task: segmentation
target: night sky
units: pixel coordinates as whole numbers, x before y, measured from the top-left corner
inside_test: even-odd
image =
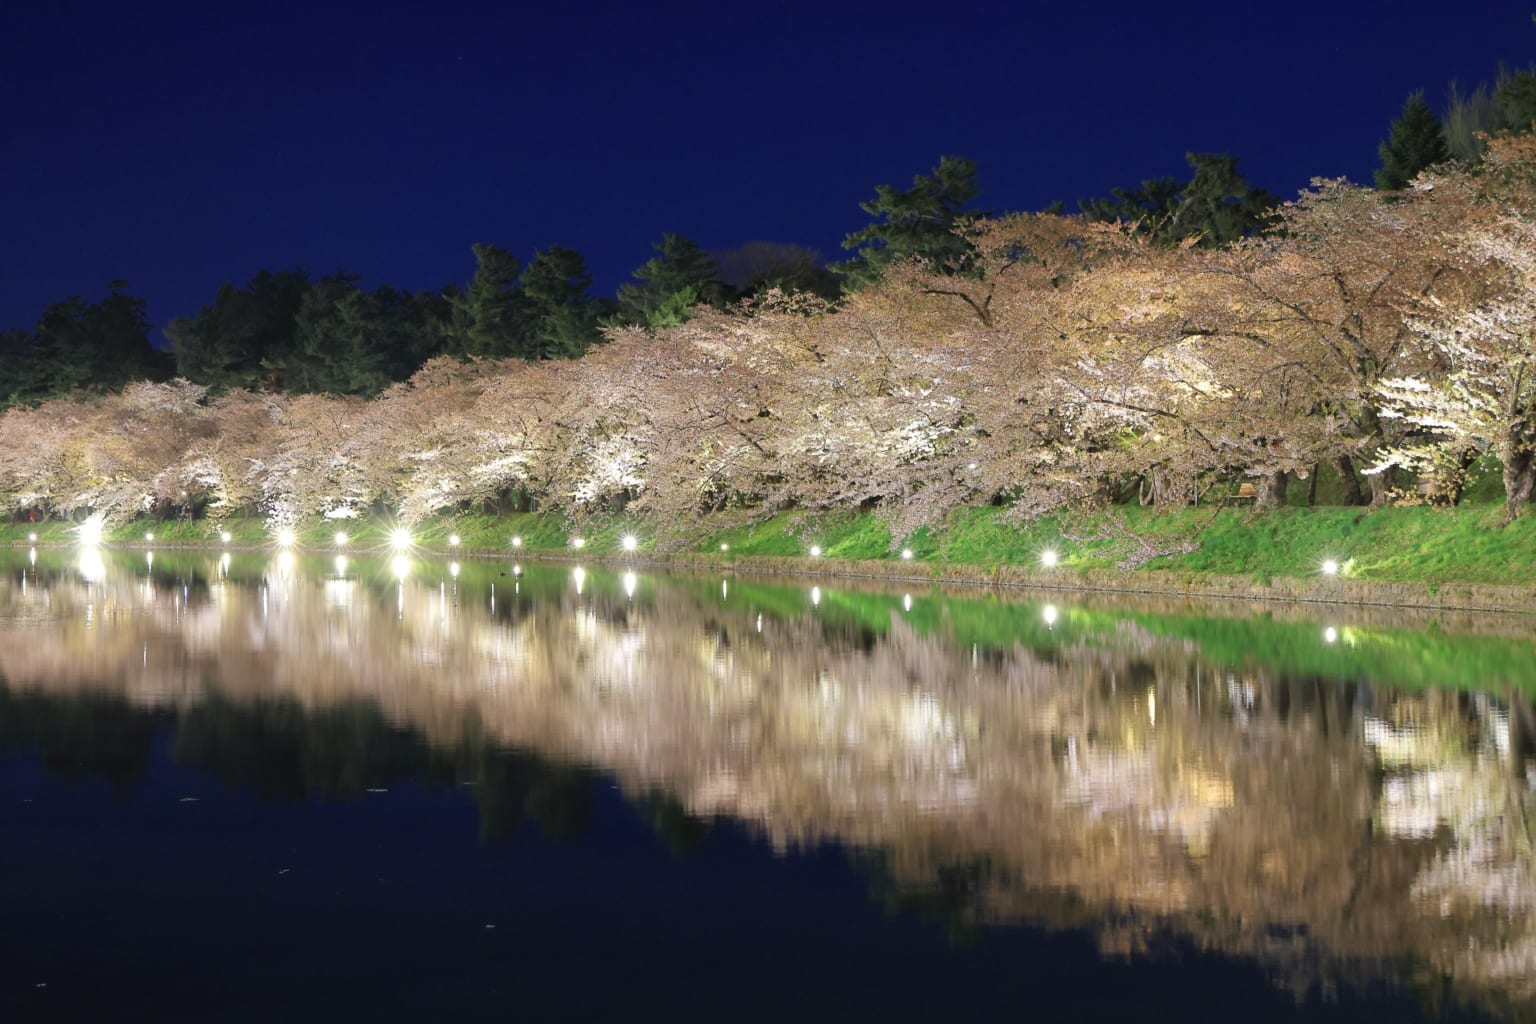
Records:
[[[243,282],[261,267],[359,271],[366,283],[430,289],[471,276],[473,242],[496,242],[522,257],[554,243],[585,253],[601,294],[611,294],[668,230],[721,250],[756,239],[804,244],[841,259],[840,238],[867,221],[858,206],[881,183],[905,184],[948,152],[976,160],[984,209],[1028,210],[1183,171],[1185,151],[1231,151],[1251,181],[1288,198],[1318,174],[1369,182],[1377,145],[1410,91],[1422,88],[1437,109],[1452,78],[1469,86],[1536,57],[1535,0],[1316,4],[847,2],[587,3],[113,3],[13,0],[0,6],[0,327],[32,324],[44,305],[73,293],[99,299],[112,278],[126,279],[158,326],[209,301],[223,280]]]

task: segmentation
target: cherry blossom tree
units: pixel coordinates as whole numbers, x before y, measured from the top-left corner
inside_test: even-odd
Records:
[[[1435,212],[1435,222],[1449,251],[1484,288],[1449,299],[1431,293],[1412,311],[1406,323],[1425,353],[1425,365],[1438,371],[1390,377],[1377,384],[1386,414],[1428,432],[1417,444],[1402,444],[1382,454],[1381,466],[1404,465],[1422,472],[1454,472],[1468,463],[1467,453],[1490,452],[1498,458],[1504,475],[1506,523],[1519,515],[1536,493],[1536,221],[1536,139],[1526,137],[1491,139],[1483,168],[1475,171],[1445,170],[1421,178],[1416,186],[1417,202]]]

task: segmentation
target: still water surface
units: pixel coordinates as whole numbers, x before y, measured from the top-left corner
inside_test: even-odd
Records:
[[[1536,1011],[1536,717],[1536,646],[1529,619],[1114,603],[1078,597],[686,577],[563,565],[46,550],[0,553],[0,1016],[7,1020],[668,1019],[702,1020],[1243,1019],[1509,1019]]]

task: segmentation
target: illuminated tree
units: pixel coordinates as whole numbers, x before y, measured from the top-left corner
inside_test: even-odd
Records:
[[[1456,471],[1466,463],[1465,453],[1489,452],[1497,456],[1504,474],[1506,522],[1518,516],[1536,494],[1536,226],[1536,139],[1528,136],[1492,140],[1481,173],[1451,171],[1427,178],[1418,201],[1436,213],[1436,222],[1449,250],[1485,287],[1451,299],[1429,293],[1408,322],[1434,371],[1383,379],[1376,387],[1387,405],[1384,413],[1430,432],[1417,444],[1403,444],[1383,454],[1381,465],[1405,465],[1422,472]]]

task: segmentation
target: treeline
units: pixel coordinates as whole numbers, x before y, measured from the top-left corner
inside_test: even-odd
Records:
[[[101,302],[74,296],[46,307],[34,326],[0,331],[0,408],[34,403],[82,389],[111,391],[132,380],[163,381],[175,376],[214,388],[373,396],[435,357],[551,359],[579,357],[605,340],[607,329],[638,325],[653,330],[682,323],[699,304],[719,309],[772,290],[834,299],[877,281],[890,261],[917,258],[960,272],[974,255],[952,229],[965,217],[986,216],[972,207],[979,191],[972,162],[947,156],[931,175],[918,175],[908,190],[882,185],[862,208],[875,219],[843,241],[854,257],[828,267],[813,250],[788,244],[751,243],[726,253],[711,253],[678,234],[663,235],[651,256],[613,298],[592,295],[592,276],[580,252],[557,245],[535,252],[526,263],[496,244],[474,245],[475,271],[469,281],[426,291],[363,287],[359,275],[341,271],[316,278],[301,269],[262,270],[245,284],[227,283],[198,312],[174,318],[165,329],[174,351],[165,353],[152,346],[143,301],[126,294],[126,282],[114,281]],[[1115,223],[1159,243],[1220,247],[1267,229],[1276,197],[1247,183],[1230,154],[1190,153],[1188,178],[1160,177],[1076,203],[1087,218]],[[1485,135],[1525,130],[1536,117],[1536,76],[1521,71],[1465,93],[1452,86],[1443,120],[1434,114],[1420,92],[1412,96],[1379,149],[1378,188],[1399,190],[1422,169],[1452,159],[1473,163],[1481,159]]]
[[[1398,193],[1327,182],[1273,212],[1274,230],[1218,247],[1171,245],[1123,225],[1052,213],[957,219],[935,238],[949,247],[941,257],[889,258],[876,280],[834,302],[774,289],[742,308],[697,307],[682,324],[608,329],[608,341],[577,361],[440,357],[371,400],[170,382],[134,384],[111,396],[62,398],[0,417],[0,494],[16,513],[220,516],[258,512],[275,526],[387,512],[407,521],[477,505],[538,507],[580,519],[597,512],[647,514],[678,532],[703,514],[749,522],[786,508],[879,510],[898,539],[963,507],[991,501],[1025,517],[1075,505],[1134,500],[1172,507],[1249,483],[1260,506],[1286,502],[1291,483],[1333,469],[1347,503],[1457,502],[1470,474],[1491,463],[1502,472],[1509,518],[1525,510],[1536,486],[1536,136],[1493,138],[1481,165],[1444,165]]]
[[[83,389],[110,391],[134,380],[164,381],[177,376],[219,391],[235,388],[302,394],[375,395],[436,357],[538,360],[578,358],[605,339],[605,329],[637,325],[653,330],[683,321],[700,303],[720,308],[774,287],[834,297],[839,278],[820,264],[814,252],[795,246],[756,242],[716,256],[684,237],[668,233],[613,299],[592,296],[592,278],[581,253],[557,245],[537,252],[525,263],[496,244],[473,245],[476,269],[468,283],[413,293],[386,285],[368,291],[356,274],[340,272],[316,279],[301,269],[263,270],[242,286],[227,282],[195,315],[174,318],[166,328],[173,352],[160,352],[151,345],[143,301],[125,294],[126,284],[114,281],[109,298],[93,304],[77,296],[49,306],[33,329],[11,329],[0,336],[0,408],[35,403]]]
[[[125,282],[113,282],[109,298],[94,304],[76,296],[47,308],[34,329],[13,329],[0,336],[0,408],[35,403],[86,388],[107,392],[133,380],[164,381],[176,376],[218,391],[235,388],[302,394],[375,395],[436,357],[539,360],[580,358],[614,329],[637,326],[652,331],[683,323],[700,306],[723,310],[773,291],[832,300],[876,282],[890,262],[916,258],[962,273],[975,255],[954,228],[979,214],[969,208],[979,191],[972,161],[946,156],[931,175],[918,175],[909,189],[880,186],[875,199],[861,206],[876,219],[844,241],[854,258],[827,268],[814,251],[796,245],[756,242],[716,255],[683,236],[667,233],[612,299],[592,295],[592,277],[580,252],[557,245],[535,252],[527,264],[496,244],[475,244],[475,272],[467,283],[414,293],[386,285],[365,290],[358,275],[340,272],[316,279],[301,269],[263,270],[242,286],[227,282],[196,315],[175,317],[166,328],[171,354],[152,347],[143,302],[124,293]],[[1130,229],[1163,243],[1194,239],[1203,245],[1221,245],[1263,229],[1273,196],[1249,186],[1230,155],[1190,154],[1191,180],[1161,178],[1078,204],[1091,219],[1126,222]]]
[[[1080,205],[1081,213],[982,215],[973,163],[950,156],[906,190],[883,185],[863,208],[873,220],[844,241],[854,258],[827,271],[802,249],[763,246],[729,263],[671,234],[612,301],[593,298],[581,255],[555,246],[522,263],[496,245],[475,246],[476,272],[467,284],[428,294],[363,289],[355,277],[267,271],[172,325],[176,377],[144,340],[143,304],[115,290],[103,303],[57,303],[33,332],[9,332],[5,343],[36,357],[0,360],[15,406],[0,421],[0,493],[15,513],[200,515],[258,511],[275,524],[388,510],[409,519],[479,502],[547,507],[576,517],[628,507],[683,522],[703,512],[754,517],[788,507],[886,509],[899,532],[932,523],[962,504],[995,501],[1026,516],[1083,501],[1183,503],[1242,479],[1263,506],[1285,501],[1289,483],[1331,468],[1350,504],[1398,501],[1399,472],[1413,474],[1422,499],[1453,504],[1477,467],[1499,464],[1512,518],[1536,490],[1531,351],[1536,302],[1536,163],[1529,134],[1480,135],[1476,160],[1444,161],[1453,132],[1413,96],[1381,147],[1383,186],[1407,177],[1412,187],[1374,190],[1328,182],[1282,206],[1243,180],[1232,157],[1191,153],[1189,180],[1156,179]],[[1521,72],[1489,94],[1484,123],[1529,128],[1536,115],[1536,77]],[[1468,99],[1452,111],[1462,126],[1484,107]],[[39,360],[59,375],[40,384]]]

